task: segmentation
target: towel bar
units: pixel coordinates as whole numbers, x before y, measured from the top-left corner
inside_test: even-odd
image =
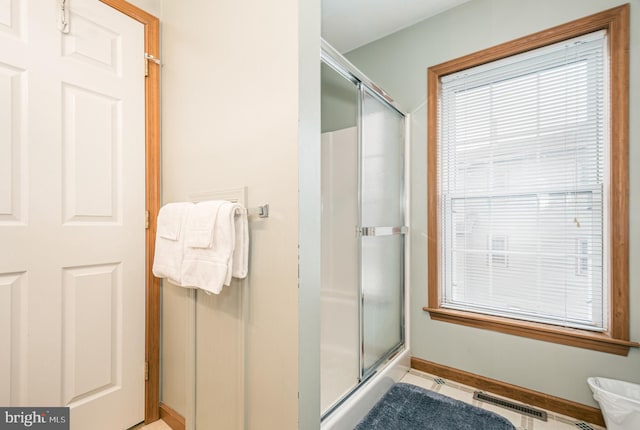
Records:
[[[265,218],[269,217],[269,204],[267,203],[258,207],[254,209],[248,209],[248,214],[252,215],[254,214],[258,216],[260,218]]]
[[[379,236],[402,235],[406,235],[408,232],[408,226],[389,227],[375,226],[369,227],[356,227],[356,236],[363,236],[361,237],[370,236]]]

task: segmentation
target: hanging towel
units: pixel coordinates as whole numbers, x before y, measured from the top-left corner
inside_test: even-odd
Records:
[[[234,212],[235,236],[235,244],[232,261],[232,276],[236,278],[242,279],[246,277],[248,272],[248,255],[249,245],[248,224],[247,209],[236,208]]]
[[[243,210],[239,204],[219,200],[219,206],[215,222],[211,246],[207,248],[201,247],[186,246],[182,269],[182,281],[184,286],[190,286],[199,288],[211,293],[219,294],[224,286],[230,284],[230,263],[233,259],[233,254],[235,246],[235,230],[234,215],[237,210]],[[191,224],[186,228],[191,231]],[[198,226],[194,225],[196,231]],[[200,202],[196,206],[205,202]]]
[[[229,258],[224,285],[229,286],[231,282],[231,277],[242,278],[246,277],[247,272],[248,250],[248,231],[247,210],[238,205],[233,205],[229,208],[229,212],[223,215],[231,219],[223,221],[232,227],[231,234],[233,241],[233,251]]]
[[[160,209],[157,220],[157,228],[154,261],[152,271],[155,276],[161,278],[166,278],[171,282],[177,285],[182,285],[182,267],[184,251],[184,238],[186,225],[192,209],[194,205],[188,202],[170,203],[165,205]]]
[[[213,240],[214,229],[219,209],[227,201],[219,200],[213,200],[200,202],[194,205],[187,229],[186,236],[186,246],[194,248],[212,248]]]

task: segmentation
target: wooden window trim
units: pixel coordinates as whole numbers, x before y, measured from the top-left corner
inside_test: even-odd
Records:
[[[629,230],[628,201],[629,187],[628,174],[629,60],[629,3],[611,9],[440,64],[429,68],[427,73],[428,101],[427,163],[428,243],[428,306],[423,309],[429,312],[432,319],[502,332],[530,338],[627,356],[630,347],[640,347],[638,343],[629,341],[629,255],[628,248]],[[610,313],[609,330],[605,333],[594,333],[588,331],[442,308],[439,284],[439,238],[437,200],[437,181],[438,175],[437,154],[439,81],[442,76],[593,32],[606,29],[609,40],[611,88],[611,125],[610,142],[611,146],[610,237]]]

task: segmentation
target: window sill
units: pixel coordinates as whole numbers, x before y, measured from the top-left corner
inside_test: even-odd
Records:
[[[623,356],[627,356],[630,347],[640,347],[640,343],[620,339],[616,339],[604,333],[598,333],[531,322],[514,320],[512,319],[441,308],[434,308],[424,307],[423,310],[429,312],[432,319],[440,321],[484,329],[561,344],[604,352]]]

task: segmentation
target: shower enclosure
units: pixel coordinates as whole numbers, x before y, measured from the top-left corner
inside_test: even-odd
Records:
[[[322,43],[322,145],[321,182],[322,189],[321,334],[321,409],[324,420],[343,405],[346,399],[356,393],[398,355],[405,350],[405,236],[407,232],[405,214],[405,116],[387,95],[327,44]]]

